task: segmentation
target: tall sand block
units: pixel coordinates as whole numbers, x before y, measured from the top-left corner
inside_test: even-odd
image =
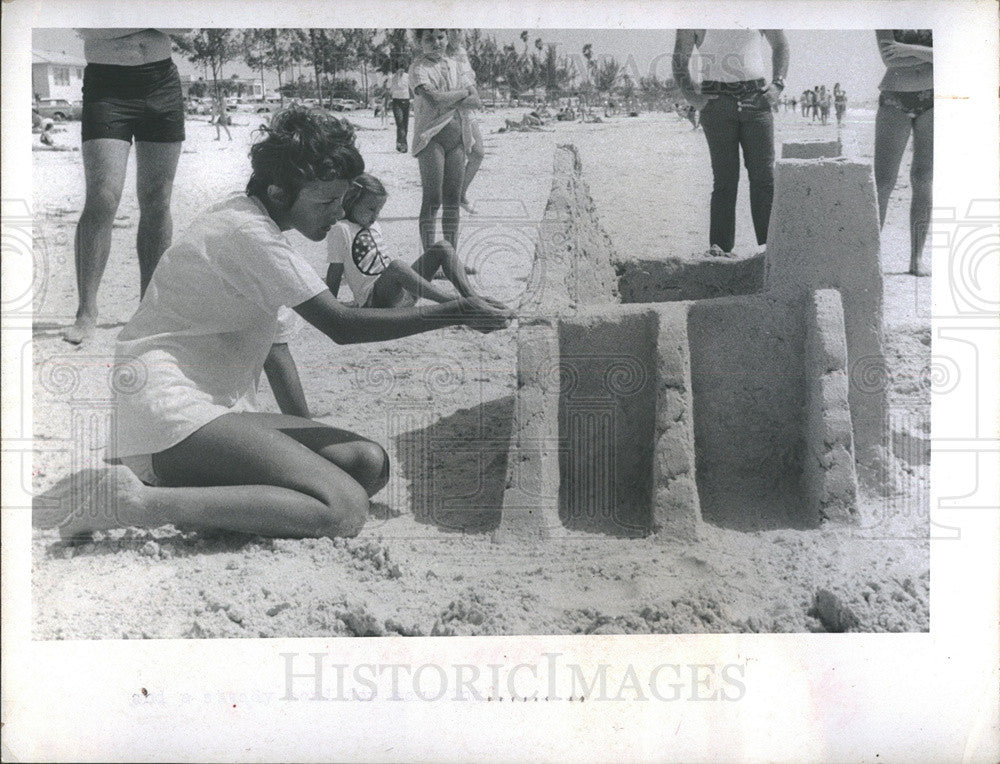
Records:
[[[652,469],[652,506],[651,529],[658,539],[697,540],[701,519],[700,504],[696,480],[696,466],[693,416],[694,412],[687,324],[688,305],[684,303],[657,306],[655,422],[653,436]]]
[[[769,292],[776,296],[804,298],[814,290],[833,288],[840,291],[843,307],[847,351],[850,410],[858,471],[867,487],[877,488],[887,410],[886,373],[883,346],[882,274],[880,266],[879,231],[876,195],[871,165],[843,159],[798,160],[788,159],[776,163],[775,192],[767,247]]]
[[[552,323],[544,320],[522,321],[518,329],[517,386],[500,526],[493,535],[497,541],[511,537],[545,539],[563,535],[564,529],[559,517],[559,420],[560,375],[558,366],[559,348],[557,329]]]
[[[785,142],[782,144],[781,159],[805,159],[836,158],[842,156],[842,147],[839,138],[831,141],[819,140],[811,140],[792,142]]]
[[[811,512],[826,520],[844,523],[857,522],[857,477],[855,467],[851,414],[848,399],[847,350],[840,293],[833,289],[815,291],[808,301],[806,311],[806,377],[808,385],[804,434],[805,452],[802,473],[803,487]]]

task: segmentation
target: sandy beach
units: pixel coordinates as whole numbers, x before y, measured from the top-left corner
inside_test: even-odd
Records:
[[[845,630],[929,631],[929,537],[930,280],[908,276],[909,157],[907,150],[882,237],[886,354],[890,379],[891,483],[883,495],[864,498],[861,526],[740,531],[708,524],[696,545],[580,534],[536,545],[492,544],[490,533],[499,520],[516,377],[514,329],[484,335],[454,327],[395,342],[338,347],[306,325],[291,346],[315,418],[363,434],[386,447],[394,468],[388,487],[374,498],[371,519],[356,540],[278,540],[181,532],[171,527],[103,533],[88,544],[66,545],[54,530],[34,529],[32,580],[33,638],[56,639],[825,631],[832,625],[815,603],[835,601]],[[548,200],[556,144],[575,144],[599,219],[620,257],[689,257],[706,251],[711,174],[704,135],[671,113],[613,117],[599,124],[550,122],[545,132],[497,134],[504,120],[524,113],[507,109],[482,117],[487,155],[470,193],[478,214],[464,217],[459,255],[478,269],[473,281],[480,291],[517,306],[533,262],[536,228]],[[34,490],[43,493],[76,467],[99,461],[110,403],[109,372],[115,337],[138,305],[138,272],[134,240],[137,221],[133,157],[113,235],[111,256],[99,295],[102,314],[95,340],[77,349],[60,339],[76,305],[72,242],[84,196],[79,151],[33,153],[36,266],[34,345]],[[230,141],[218,141],[205,118],[190,118],[172,200],[175,235],[207,204],[243,188],[249,175],[248,147],[261,116],[238,112]],[[359,112],[352,114],[367,167],[390,191],[382,225],[389,251],[411,262],[416,256],[420,185],[415,158],[395,152],[393,125]],[[872,161],[874,110],[849,108],[841,136],[845,156]],[[776,115],[776,142],[836,138],[839,130],[784,111]],[[755,252],[744,172],[737,217],[737,255]],[[290,233],[318,270],[325,271],[325,247]],[[62,146],[79,147],[79,123],[68,123],[53,137]],[[265,381],[261,384],[265,408],[277,410]]]

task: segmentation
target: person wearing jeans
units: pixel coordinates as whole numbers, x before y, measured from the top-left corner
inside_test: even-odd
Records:
[[[391,79],[390,86],[390,94],[394,119],[396,127],[396,151],[403,153],[407,152],[407,138],[411,96],[409,84],[408,68],[404,62],[400,61]]]
[[[735,212],[739,181],[740,152],[749,177],[751,212],[758,245],[765,245],[773,195],[774,134],[772,108],[780,98],[788,65],[788,43],[783,30],[731,30],[678,30],[673,59],[674,78],[689,103],[701,112],[700,122],[708,144],[713,174],[709,233],[710,253],[717,255],[731,255],[735,240]],[[696,89],[688,69],[694,48],[698,48],[702,87]],[[763,40],[768,42],[772,50],[772,75],[769,84],[764,75]]]

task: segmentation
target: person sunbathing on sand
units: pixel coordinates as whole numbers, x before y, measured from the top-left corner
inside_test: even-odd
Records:
[[[377,177],[364,173],[354,180],[343,201],[345,219],[334,225],[327,237],[328,257],[327,286],[335,296],[345,275],[356,306],[370,308],[392,308],[413,306],[417,298],[423,297],[439,303],[451,302],[456,296],[439,289],[429,281],[440,268],[461,297],[478,298],[467,278],[467,269],[460,262],[450,244],[443,240],[437,242],[416,259],[412,266],[387,256],[383,250],[381,229],[376,221],[389,194]],[[503,305],[488,298],[480,298],[500,309],[506,309]]]
[[[389,464],[383,447],[359,435],[306,418],[257,411],[253,390],[276,335],[277,312],[286,305],[338,344],[385,341],[451,325],[465,325],[486,333],[508,326],[513,314],[472,296],[427,307],[388,310],[347,307],[333,296],[305,258],[291,247],[282,232],[294,229],[312,241],[321,241],[342,214],[341,200],[365,165],[348,126],[331,116],[292,108],[278,113],[251,149],[252,172],[245,194],[236,194],[205,210],[163,255],[137,311],[118,337],[113,373],[116,379],[142,379],[142,385],[115,384],[116,425],[106,455],[117,464],[105,471],[87,503],[56,521],[64,538],[112,528],[171,525],[282,537],[348,536],[357,534],[366,520],[370,497],[387,483]]]

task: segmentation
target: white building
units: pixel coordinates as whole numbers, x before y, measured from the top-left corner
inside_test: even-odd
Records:
[[[73,102],[82,100],[83,73],[86,63],[84,59],[58,52],[32,51],[32,84],[33,96],[38,99],[63,98]]]

